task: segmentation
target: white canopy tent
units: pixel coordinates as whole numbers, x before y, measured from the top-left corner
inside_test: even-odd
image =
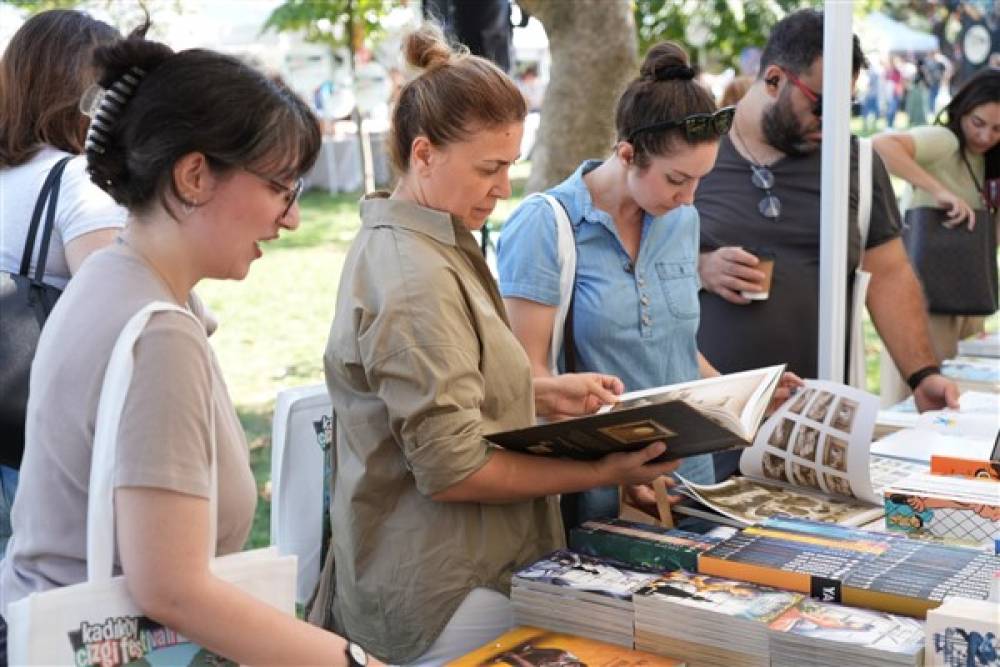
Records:
[[[858,33],[867,49],[885,55],[896,53],[925,53],[939,49],[939,41],[937,37],[931,34],[914,29],[881,13],[873,12],[860,21],[858,27]]]

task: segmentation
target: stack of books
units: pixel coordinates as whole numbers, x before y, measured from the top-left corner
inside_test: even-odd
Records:
[[[630,569],[609,560],[579,554],[566,550],[559,550],[516,572],[512,578],[511,598],[516,623],[579,635],[632,648],[633,645],[633,593],[657,578],[657,574]]]
[[[918,667],[923,664],[924,646],[924,623],[911,618],[806,599],[771,622],[770,646],[772,667],[826,667],[832,665],[843,665],[853,667]]]
[[[577,667],[686,667],[683,661],[636,651],[586,638],[568,635],[530,627],[517,627],[477,650],[449,663],[449,667],[508,667],[512,666]]]
[[[965,356],[990,357],[996,358],[1000,356],[1000,330],[992,333],[982,333],[967,339],[958,342],[958,354]]]
[[[664,575],[639,591],[634,595],[636,648],[660,654],[682,656],[698,666],[739,667],[769,667],[769,623],[803,599],[800,594],[678,570]]]
[[[942,373],[957,383],[961,389],[991,392],[1000,392],[1000,363],[996,358],[968,356],[960,356],[953,359],[944,361],[942,365]]]
[[[1000,568],[1000,557],[978,550],[906,538],[899,534],[877,533],[830,524],[789,518],[767,520],[761,525],[748,528],[699,556],[699,572],[802,592],[824,601],[922,618],[949,596],[955,595],[982,600],[987,599],[992,578]]]
[[[954,667],[1000,666],[1000,603],[987,601],[954,598],[928,613],[926,632],[926,656],[928,665]]]
[[[575,552],[614,560],[634,568],[660,572],[679,569],[696,570],[698,555],[721,542],[721,538],[707,536],[681,530],[662,528],[620,519],[612,519],[604,521],[590,521],[570,531],[570,548]]]

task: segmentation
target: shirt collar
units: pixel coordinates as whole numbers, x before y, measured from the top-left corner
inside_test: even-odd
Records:
[[[456,226],[461,224],[448,213],[424,207],[411,201],[389,198],[389,192],[381,191],[365,195],[360,204],[360,211],[363,227],[373,228],[386,226],[404,229],[426,235],[441,243],[456,246]]]

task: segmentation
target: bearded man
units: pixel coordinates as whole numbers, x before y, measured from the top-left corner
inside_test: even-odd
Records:
[[[731,132],[722,138],[714,170],[702,179],[694,201],[701,218],[701,250],[699,259],[701,318],[697,347],[724,374],[783,362],[798,376],[810,378],[817,375],[820,234],[823,44],[823,14],[806,8],[788,15],[773,28],[764,50],[757,79],[739,103]],[[852,138],[850,171],[849,232],[848,281],[859,264],[872,275],[866,302],[877,329],[903,377],[908,379],[920,410],[957,407],[958,391],[954,384],[942,376],[930,340],[921,287],[909,263],[901,238],[898,206],[885,167],[875,153],[872,157],[872,197],[870,225],[862,261],[861,234],[857,221],[858,197],[858,142]],[[773,253],[775,260],[769,299],[750,301],[741,292],[763,292],[764,274],[756,268],[755,250]],[[853,85],[865,60],[856,36],[836,52],[853,56]],[[734,469],[734,461],[724,461],[717,455],[716,466],[722,479]],[[862,304],[849,304],[844,328],[848,335],[851,309]]]

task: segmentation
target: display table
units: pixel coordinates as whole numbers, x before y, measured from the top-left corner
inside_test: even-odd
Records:
[[[339,135],[324,136],[320,153],[314,166],[305,177],[305,189],[320,189],[335,194],[343,192],[359,192],[363,190],[363,177],[359,142],[356,133]],[[375,182],[376,186],[387,186],[391,179],[391,171],[386,150],[386,132],[381,131],[370,134]]]

